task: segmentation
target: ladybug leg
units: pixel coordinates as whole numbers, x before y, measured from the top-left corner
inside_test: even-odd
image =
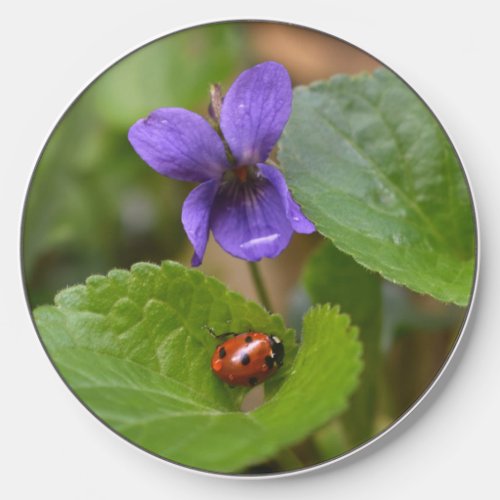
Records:
[[[203,325],[203,328],[206,329],[211,336],[216,339],[223,338],[228,336],[232,336],[237,335],[236,333],[232,332],[227,332],[219,334],[216,334],[215,330],[212,328],[206,325]]]
[[[206,325],[203,325],[203,328],[207,330],[210,335],[214,338],[217,338],[217,336],[214,329]]]

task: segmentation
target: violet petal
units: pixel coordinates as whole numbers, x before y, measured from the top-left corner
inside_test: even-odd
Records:
[[[204,118],[197,114],[181,108],[161,108],[154,111],[145,119],[140,119],[130,128],[128,136],[130,142],[140,157],[150,166],[160,174],[179,180],[201,182],[214,178],[219,178],[229,166],[222,141],[215,131]]]
[[[291,224],[294,231],[300,233],[309,234],[315,231],[315,227],[311,221],[303,214],[300,207],[292,197],[282,173],[276,168],[266,164],[258,164],[261,174],[272,183],[277,191],[279,192],[285,207],[286,214]]]
[[[221,129],[234,157],[239,165],[249,165],[264,161],[268,156],[281,135],[290,115],[292,104],[292,90],[291,81],[287,71],[281,64],[270,61],[255,66],[241,73],[230,88],[224,98],[221,114]]]
[[[202,183],[192,190],[185,200],[182,209],[182,222],[186,233],[194,249],[194,254],[192,258],[192,266],[199,266],[203,259],[209,235],[209,224],[212,205],[219,185],[219,181],[215,179]]]
[[[287,246],[293,233],[291,225],[287,217],[282,198],[272,183],[263,177],[246,182],[232,181],[221,186],[215,198],[212,209],[210,225],[216,240],[224,250],[234,256],[250,261],[257,261],[264,257],[273,258],[280,254]]]

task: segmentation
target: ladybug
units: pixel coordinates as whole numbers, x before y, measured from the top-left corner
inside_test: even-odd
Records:
[[[283,344],[278,337],[259,332],[231,333],[223,334],[215,337],[231,335],[233,336],[217,346],[212,357],[211,364],[212,370],[217,377],[231,386],[243,386],[252,387],[263,382],[273,374],[282,365],[285,352]],[[214,336],[213,331],[209,330]]]

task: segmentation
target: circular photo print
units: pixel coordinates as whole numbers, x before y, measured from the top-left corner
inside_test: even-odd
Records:
[[[138,447],[173,463],[212,473],[259,475],[297,471],[344,457],[393,426],[429,390],[454,350],[468,311],[475,282],[477,245],[474,210],[465,174],[449,139],[431,111],[405,82],[375,58],[343,41],[308,29],[278,23],[226,22],[192,28],[161,38],[125,57],[99,76],[71,105],[54,130],[38,162],[26,199],[22,237],[22,259],[26,293],[38,334],[54,366],[72,392],[105,425]]]

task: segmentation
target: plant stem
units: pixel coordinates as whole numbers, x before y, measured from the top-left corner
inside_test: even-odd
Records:
[[[251,274],[257,293],[262,304],[267,310],[271,312],[272,310],[268,295],[263,282],[260,271],[255,262],[248,262],[250,268]]]
[[[287,471],[299,469],[303,468],[305,466],[301,459],[297,455],[292,449],[288,448],[288,449],[283,450],[276,455],[273,460],[277,463],[282,471]]]

